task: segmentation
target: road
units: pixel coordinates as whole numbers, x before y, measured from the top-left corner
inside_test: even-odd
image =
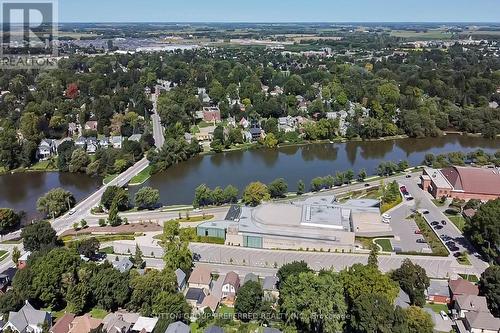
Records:
[[[67,229],[72,228],[74,223],[79,223],[82,219],[86,220],[91,217],[91,209],[99,204],[102,195],[108,186],[124,186],[136,175],[143,170],[149,165],[149,161],[145,157],[107,184],[102,186],[98,190],[76,205],[73,209],[74,213],[72,214],[69,212],[53,221],[52,225],[56,232],[60,233]]]
[[[148,158],[143,158],[107,184],[102,186],[98,190],[76,205],[72,210],[73,214],[69,212],[62,216],[54,220],[52,224],[57,233],[59,234],[68,229],[72,228],[74,223],[78,223],[83,219],[93,220],[91,213],[92,208],[98,205],[103,194],[107,187],[112,186],[124,186],[136,175],[148,167],[149,163]],[[157,99],[155,95],[153,95],[153,113],[152,117],[153,129],[153,135],[157,148],[161,148],[164,143],[164,131],[160,121],[160,118],[157,112]]]
[[[157,111],[157,98],[156,94],[152,94],[153,109],[153,113],[151,117],[152,121],[153,129],[153,135],[155,142],[155,144],[157,148],[161,148],[164,144],[165,140],[164,135],[164,131],[163,127],[161,123],[161,119]]]
[[[418,179],[415,178],[411,179],[407,179],[401,180],[401,183],[406,186],[408,190],[415,199],[417,209],[422,210],[428,210],[429,213],[423,215],[428,223],[435,221],[441,222],[443,220],[447,222],[443,227],[443,229],[436,231],[438,237],[443,234],[451,237],[458,247],[460,252],[466,251],[471,254],[469,257],[473,268],[471,269],[475,272],[481,273],[488,267],[488,263],[477,257],[478,253],[468,240],[464,237],[462,233],[432,201],[432,196],[428,193],[422,190],[421,189],[418,184]],[[464,266],[458,263],[451,253],[449,258],[453,258],[456,265]]]

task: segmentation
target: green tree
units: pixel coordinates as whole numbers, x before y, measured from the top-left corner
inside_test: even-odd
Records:
[[[276,148],[278,144],[278,140],[277,139],[273,133],[270,133],[266,135],[266,137],[262,140],[262,144],[267,148]]]
[[[472,219],[466,222],[465,233],[469,235],[474,244],[479,247],[482,251],[489,259],[493,259],[497,257],[496,244],[500,244],[500,219],[497,217],[500,216],[500,199],[492,200],[482,205]]]
[[[91,237],[78,242],[76,247],[79,254],[84,256],[90,259],[94,258],[94,257],[99,250],[100,248],[100,243],[98,239],[94,237]]]
[[[297,195],[301,195],[304,194],[305,190],[305,185],[303,181],[301,180],[299,180],[297,184]]]
[[[200,184],[195,190],[195,197],[193,201],[193,206],[197,208],[197,207],[210,205],[213,203],[213,199],[212,192],[209,187],[205,184]]]
[[[151,270],[143,275],[141,275],[136,272],[131,272],[130,285],[132,291],[129,304],[129,308],[134,311],[140,312],[144,316],[151,316],[156,313],[153,310],[157,295],[163,292],[175,294],[177,292],[176,287],[176,280],[175,275],[172,270],[165,269],[161,271],[157,270]]]
[[[303,272],[297,275],[293,275],[289,276],[280,288],[280,295],[281,303],[280,308],[286,319],[287,323],[294,324],[299,331],[314,332],[337,332],[342,331],[345,324],[345,317],[347,313],[347,306],[341,279],[339,275],[333,272],[326,271],[318,275],[312,272]]]
[[[378,255],[379,249],[377,244],[373,243],[371,243],[370,246],[370,253],[368,259],[368,265],[371,266],[378,268]]]
[[[409,332],[414,333],[430,333],[434,332],[434,324],[430,314],[421,308],[414,306],[410,306],[409,308],[404,310],[406,315],[408,324]]]
[[[372,332],[377,333],[392,332],[394,317],[394,307],[386,298],[378,294],[362,294],[352,302],[351,317],[349,324],[350,327],[353,332]]]
[[[286,182],[283,178],[279,178],[268,184],[268,190],[270,194],[271,198],[280,198],[285,196],[287,192],[288,188],[288,184]]]
[[[69,210],[75,205],[76,201],[72,193],[61,188],[56,188],[51,190],[37,200],[37,209],[46,215],[54,218],[62,215]]]
[[[277,273],[278,281],[278,287],[280,288],[283,284],[290,276],[297,275],[304,272],[312,272],[312,268],[311,270],[308,265],[305,261],[295,261],[284,265],[279,268]]]
[[[481,278],[479,282],[479,286],[481,294],[485,296],[488,302],[488,306],[490,310],[494,316],[499,317],[500,315],[500,266],[494,265],[489,267],[482,273]]]
[[[311,190],[315,192],[317,192],[324,188],[325,187],[324,183],[324,179],[321,177],[317,177],[313,179],[312,178],[311,185]]]
[[[408,294],[412,305],[423,306],[425,303],[425,292],[430,285],[430,281],[426,273],[425,269],[418,265],[412,263],[410,259],[405,259],[402,264],[401,267],[393,271],[391,275],[392,279],[398,282],[402,290]]]
[[[133,262],[134,266],[140,269],[144,268],[145,265],[145,261],[143,259],[143,255],[142,251],[138,245],[139,244],[136,244],[135,251],[132,262]]]
[[[238,291],[237,296],[235,304],[235,309],[236,317],[242,321],[247,322],[254,318],[260,309],[262,305],[262,300],[264,295],[263,290],[259,282],[253,281],[247,281]]]
[[[397,283],[391,280],[389,276],[382,273],[375,267],[368,265],[354,264],[354,265],[340,273],[343,278],[344,284],[348,298],[352,302],[361,295],[366,294],[378,294],[386,298],[391,305],[398,294],[399,290]]]
[[[253,182],[248,185],[245,189],[243,193],[243,202],[248,205],[253,206],[257,206],[263,201],[267,201],[270,199],[270,195],[267,186],[259,182]]]
[[[3,128],[0,132],[0,167],[3,167],[7,170],[11,170],[19,166],[20,163],[19,158],[21,151],[21,145],[19,142],[15,129],[11,128]]]
[[[20,224],[21,217],[11,209],[7,208],[0,208],[0,234],[4,234]]]
[[[134,199],[135,201],[136,206],[137,206],[141,209],[152,209],[158,204],[160,197],[159,191],[150,187],[142,187],[136,194]]]
[[[229,185],[223,190],[224,203],[237,203],[238,201],[239,191],[235,186]]]
[[[366,179],[367,175],[366,171],[365,169],[361,169],[358,174],[357,179],[362,182]]]
[[[26,251],[32,251],[30,252],[38,251],[43,248],[55,246],[57,243],[57,237],[56,232],[48,221],[41,221],[29,225],[23,228],[21,232],[21,237],[23,241],[23,246]]]
[[[185,318],[189,318],[191,314],[191,306],[187,303],[183,294],[176,292],[170,292],[162,291],[155,295],[152,311],[154,315],[160,315],[168,313],[171,316],[172,320],[185,320]]]
[[[17,265],[18,262],[20,257],[21,257],[21,253],[17,246],[14,246],[12,250],[12,259],[13,263]]]
[[[71,159],[71,161],[69,165],[69,171],[73,173],[85,172],[87,167],[90,163],[90,158],[84,149],[80,148],[78,148],[72,152]]]
[[[188,246],[188,242],[180,237],[180,226],[178,221],[170,221],[164,224],[164,229],[162,239],[162,245],[165,254],[164,257],[165,267],[173,271],[179,268],[186,272],[190,270],[192,266],[192,254]]]
[[[129,205],[129,197],[127,191],[121,187],[115,186],[108,186],[104,192],[101,198],[101,205],[109,210],[113,202],[116,201],[118,206],[118,210],[122,211],[128,209]]]
[[[128,301],[130,296],[129,279],[128,273],[122,273],[108,265],[99,268],[96,274],[95,272],[90,279],[90,284],[92,291],[93,298],[98,306],[109,311],[114,311],[120,307],[123,307]]]
[[[121,225],[121,221],[122,222],[120,217],[118,214],[118,206],[116,201],[113,201],[113,202],[109,211],[108,217],[108,221],[109,225],[115,227]]]

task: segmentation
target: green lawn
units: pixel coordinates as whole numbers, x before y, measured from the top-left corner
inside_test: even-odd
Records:
[[[0,250],[0,261],[4,260],[5,258],[8,254],[8,252],[4,250]]]
[[[439,304],[427,303],[425,306],[425,308],[428,308],[432,310],[436,313],[440,313],[440,311],[445,311],[447,314],[449,310],[447,305],[445,304]]]
[[[378,239],[374,241],[377,245],[381,246],[382,250],[386,252],[392,252],[393,250],[391,243],[389,239]]]
[[[457,258],[457,261],[462,265],[471,265],[471,263],[467,253],[466,252],[462,252],[460,257]]]
[[[99,252],[107,254],[114,254],[114,252],[113,247],[109,246],[110,247],[106,247],[101,249],[100,250]]]
[[[103,180],[103,184],[106,185],[113,180],[119,175],[117,174],[112,174],[114,175],[109,175],[104,178]]]
[[[93,308],[90,312],[90,314],[93,318],[102,319],[109,313],[106,310],[98,308]]]
[[[39,161],[39,162],[33,165],[29,168],[29,170],[38,171],[57,171],[57,162],[55,159],[51,159],[49,160]]]
[[[462,233],[465,225],[465,219],[463,216],[459,215],[448,215],[448,217],[457,228],[458,228]]]
[[[438,207],[442,207],[444,206],[446,202],[443,202],[439,199],[432,199],[432,202]]]
[[[149,166],[143,170],[131,179],[129,183],[130,186],[135,186],[143,184],[146,180],[148,180],[151,176],[152,167],[150,166]]]
[[[170,220],[172,221],[176,221],[180,223],[186,223],[199,222],[203,221],[210,220],[215,217],[213,216],[215,215],[208,215],[209,214],[202,216],[203,215],[198,216],[194,216],[184,217],[180,219]],[[167,223],[170,222],[169,220]]]
[[[479,282],[479,278],[478,280],[477,276],[473,275],[459,274],[459,276],[466,280],[471,281],[469,282],[475,283]]]

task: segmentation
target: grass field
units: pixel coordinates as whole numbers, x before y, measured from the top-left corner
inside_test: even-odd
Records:
[[[466,280],[471,281],[469,282],[475,283],[479,282],[479,278],[478,280],[477,276],[473,275],[459,274],[459,276]]]
[[[459,215],[448,215],[448,217],[455,225],[462,233],[465,225],[465,220],[463,216]]]
[[[395,37],[413,39],[450,39],[453,35],[442,30],[429,30],[424,32],[404,30],[392,30],[390,33],[391,36]]]
[[[436,313],[440,313],[440,311],[445,311],[447,314],[449,310],[447,305],[445,304],[440,304],[428,303],[423,307],[431,309],[432,311]]]
[[[65,244],[66,245],[72,242],[87,238],[92,237],[96,238],[101,243],[120,240],[133,240],[137,237],[142,235],[141,234],[129,233],[124,233],[120,234],[98,235],[93,235],[85,234],[80,236],[76,236],[76,237],[72,235],[66,236],[61,237],[61,239]]]
[[[129,183],[130,186],[135,186],[143,184],[143,183],[151,177],[151,173],[152,169],[151,166],[149,166],[143,170],[131,179]]]
[[[205,215],[203,216],[195,216],[185,217],[180,219],[170,220],[172,221],[176,221],[180,223],[188,223],[199,222],[203,221],[210,220],[215,217],[213,216],[215,215]]]
[[[105,185],[112,181],[113,180],[119,175],[116,174],[112,174],[114,175],[109,175],[104,178],[103,180],[103,184]]]
[[[471,265],[471,263],[467,253],[466,252],[462,252],[460,257],[457,258],[457,261],[462,265]]]
[[[0,250],[0,261],[3,261],[8,254],[8,252],[4,250]]]
[[[98,308],[93,308],[90,312],[90,314],[93,318],[102,319],[109,313],[106,310]]]
[[[382,248],[382,251],[387,252],[392,252],[393,250],[391,243],[389,239],[378,239],[374,241],[374,242]]]

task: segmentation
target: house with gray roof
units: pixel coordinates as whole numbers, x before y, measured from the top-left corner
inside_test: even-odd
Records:
[[[258,276],[252,273],[247,273],[249,274],[246,274],[244,278],[243,285],[250,281],[259,282],[259,280]]]
[[[128,139],[130,141],[140,142],[140,140],[142,136],[141,134],[135,134],[131,135]]]
[[[186,287],[186,275],[183,270],[182,270],[179,268],[175,270],[175,273],[177,282],[178,290],[181,291]]]
[[[204,333],[224,333],[224,330],[220,327],[216,326],[212,326],[205,329]]]
[[[42,139],[38,146],[37,151],[37,155],[38,159],[42,160],[46,160],[55,155],[56,153],[56,146],[54,140],[48,139]]]
[[[263,281],[262,287],[264,292],[264,299],[268,301],[275,301],[277,300],[279,296],[278,283],[279,279],[275,276],[266,276]]]
[[[3,327],[3,331],[8,328],[15,332],[22,333],[42,333],[42,327],[46,322],[50,328],[52,325],[52,321],[50,313],[45,311],[37,310],[27,301],[26,301],[24,306],[17,312],[9,312],[8,320]]]
[[[113,261],[112,263],[113,267],[122,273],[129,271],[133,266],[133,264],[130,260],[129,258],[125,257],[117,261]]]
[[[189,326],[182,322],[178,321],[177,322],[171,323],[167,328],[165,332],[166,333],[190,333],[191,331]]]

